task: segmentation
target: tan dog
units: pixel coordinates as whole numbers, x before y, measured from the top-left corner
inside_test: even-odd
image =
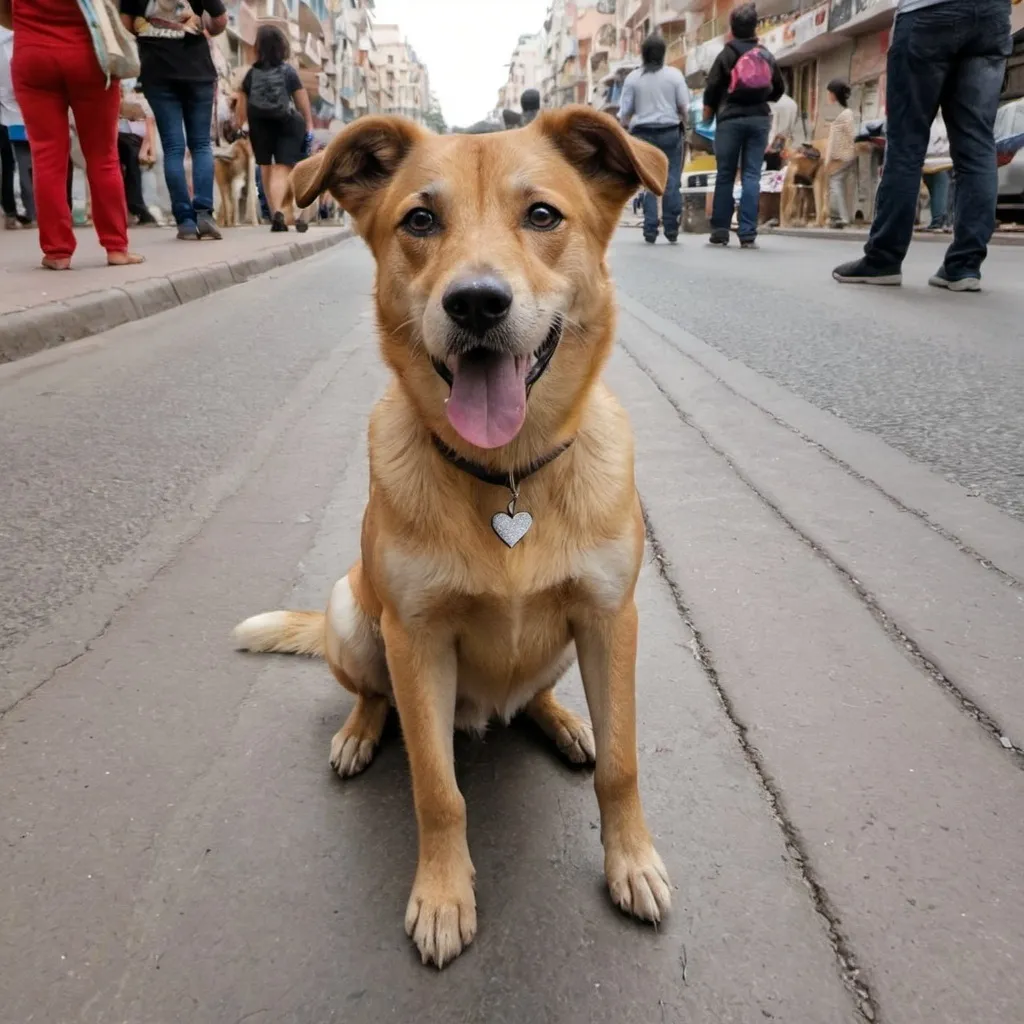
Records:
[[[798,147],[788,158],[780,200],[780,226],[784,228],[799,227],[817,221],[821,188],[819,178],[824,179],[824,175],[819,175],[821,157],[828,140],[816,140],[806,146]],[[827,180],[825,180],[823,207],[827,215],[828,205]]]
[[[257,192],[255,178],[255,163],[250,142],[246,137],[239,137],[225,150],[215,151],[214,169],[218,200],[216,215],[217,223],[224,227],[237,227],[238,198],[244,189],[246,197],[245,222],[255,226],[259,224]]]
[[[643,919],[658,922],[671,906],[668,876],[645,823],[638,788],[635,704],[637,620],[634,592],[644,550],[644,525],[634,479],[632,438],[626,415],[599,377],[615,339],[615,298],[604,256],[625,203],[640,185],[661,195],[668,165],[662,152],[627,135],[613,119],[587,106],[544,112],[526,129],[501,134],[435,136],[404,118],[360,118],[292,173],[296,197],[304,207],[327,188],[351,216],[377,261],[376,308],[382,354],[394,377],[369,424],[370,493],[362,525],[361,560],[335,585],[325,612],[268,612],[243,621],[234,633],[243,649],[323,655],[338,682],[356,696],[354,709],[331,743],[330,764],[342,777],[356,774],[372,760],[392,703],[397,707],[408,755],[419,834],[419,859],[404,924],[425,961],[442,966],[460,953],[477,932],[473,866],[466,836],[466,805],[455,781],[452,728],[479,729],[524,710],[573,763],[594,762],[607,883],[615,905]],[[553,687],[577,657],[594,728],[557,702]]]

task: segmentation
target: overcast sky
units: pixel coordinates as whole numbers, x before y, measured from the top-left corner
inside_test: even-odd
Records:
[[[439,98],[444,116],[449,125],[469,126],[495,107],[497,90],[507,79],[507,65],[519,35],[541,30],[549,0],[376,0],[375,19],[378,23],[397,23],[429,70],[431,88]]]

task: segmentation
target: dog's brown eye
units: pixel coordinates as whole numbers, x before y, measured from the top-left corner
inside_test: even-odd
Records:
[[[422,237],[432,234],[439,227],[437,217],[429,210],[425,208],[415,208],[408,213],[401,224],[411,235]]]
[[[529,208],[526,219],[529,226],[537,230],[550,230],[557,226],[563,219],[562,214],[552,206],[538,202]]]

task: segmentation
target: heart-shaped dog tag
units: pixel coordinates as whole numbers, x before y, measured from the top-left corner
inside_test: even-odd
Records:
[[[492,518],[492,528],[497,535],[509,548],[513,548],[527,533],[533,525],[533,517],[529,512],[522,511],[512,514],[505,512],[496,512]]]

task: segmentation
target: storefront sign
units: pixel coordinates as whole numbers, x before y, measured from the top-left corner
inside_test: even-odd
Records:
[[[758,35],[759,41],[772,55],[778,54],[783,45],[783,38],[785,26],[779,25]]]
[[[851,25],[855,25],[895,7],[897,0],[831,0],[831,8],[828,21],[828,30],[833,31]]]
[[[825,33],[829,26],[829,4],[825,3],[797,17],[782,28],[782,44],[775,56],[784,56],[798,49],[816,37]]]

